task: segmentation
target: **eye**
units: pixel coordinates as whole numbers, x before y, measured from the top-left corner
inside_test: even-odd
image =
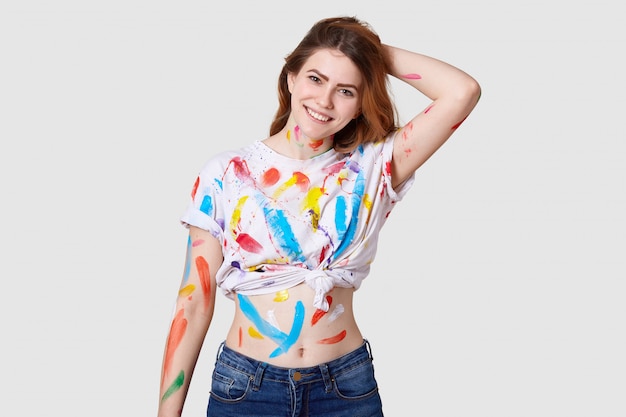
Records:
[[[352,97],[354,96],[354,94],[351,90],[345,89],[340,89],[339,92],[344,95]]]
[[[312,81],[317,83],[321,82],[321,79],[318,77],[314,75],[310,75],[309,78]]]

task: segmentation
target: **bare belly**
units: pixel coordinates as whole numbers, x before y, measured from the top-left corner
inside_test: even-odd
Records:
[[[249,357],[278,366],[291,368],[311,366],[332,360],[354,350],[362,344],[363,338],[354,319],[353,310],[353,289],[335,288],[326,296],[330,298],[330,309],[325,313],[313,307],[314,291],[304,283],[287,290],[263,295],[235,297],[236,306],[234,319],[226,340],[226,346]]]

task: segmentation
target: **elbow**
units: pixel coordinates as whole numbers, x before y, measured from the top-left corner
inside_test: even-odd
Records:
[[[475,79],[470,77],[467,81],[464,86],[462,95],[462,99],[466,102],[473,108],[477,104],[480,99],[482,91],[479,83]]]

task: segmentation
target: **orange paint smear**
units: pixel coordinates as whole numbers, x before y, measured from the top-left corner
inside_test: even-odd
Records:
[[[280,172],[275,168],[271,168],[265,172],[262,177],[262,182],[264,186],[270,186],[276,184],[276,183],[280,178]]]
[[[200,179],[201,178],[197,177],[194,184],[192,189],[191,194],[192,199],[194,199],[199,185]]]
[[[347,334],[346,330],[342,331],[336,335],[331,337],[319,340],[317,343],[322,344],[332,344],[337,343],[344,339],[345,338]]]
[[[210,294],[211,288],[209,267],[208,263],[204,257],[198,256],[195,260],[196,266],[203,292],[204,296],[204,301],[205,309],[208,307],[210,299]]]
[[[163,385],[166,374],[168,374],[173,360],[173,356],[183,337],[186,331],[188,321],[184,316],[184,309],[180,309],[177,313],[172,322],[166,346],[166,351],[164,361],[164,366],[161,384]]]
[[[312,326],[316,324],[326,313],[325,311],[321,309],[317,309],[314,313],[311,320],[311,324]],[[329,305],[330,306],[332,302],[332,297],[329,295],[325,297]]]

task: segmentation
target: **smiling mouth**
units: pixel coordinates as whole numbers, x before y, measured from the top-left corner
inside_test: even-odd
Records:
[[[332,120],[332,118],[316,112],[311,109],[310,108],[305,106],[305,108],[308,114],[315,119],[322,122],[327,122],[331,120]]]

